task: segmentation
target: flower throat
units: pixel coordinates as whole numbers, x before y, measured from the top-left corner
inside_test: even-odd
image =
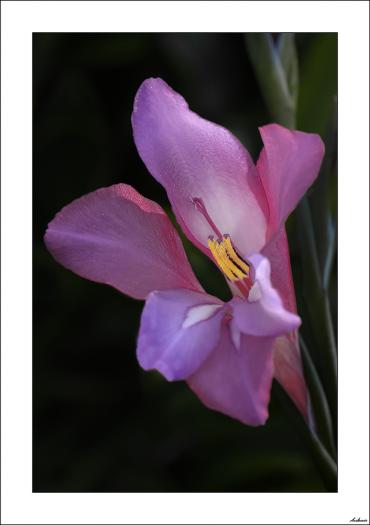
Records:
[[[238,254],[232,243],[231,238],[229,234],[222,234],[209,215],[201,198],[193,198],[192,201],[196,208],[204,217],[215,233],[217,237],[209,236],[208,241],[208,246],[217,265],[229,281],[234,282],[244,296],[248,294],[252,285],[251,272],[251,265]]]

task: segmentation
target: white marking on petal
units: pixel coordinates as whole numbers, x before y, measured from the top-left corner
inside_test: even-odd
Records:
[[[262,295],[260,286],[258,282],[259,281],[256,281],[251,288],[248,297],[248,301],[251,302],[256,302],[260,300]]]
[[[223,305],[207,304],[196,306],[189,309],[183,322],[182,328],[188,328],[194,325],[211,317],[217,310],[217,309],[222,308]]]
[[[241,332],[240,331],[237,327],[235,323],[236,322],[231,321],[229,324],[230,331],[230,335],[233,343],[237,351],[241,350],[240,349]]]

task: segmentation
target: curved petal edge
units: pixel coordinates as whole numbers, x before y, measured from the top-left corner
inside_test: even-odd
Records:
[[[77,199],[62,209],[49,224],[44,239],[48,250],[59,263],[80,276],[101,283],[111,285],[123,293],[138,299],[144,299],[153,290],[176,288],[202,289],[191,269],[180,239],[169,218],[158,204],[144,197],[131,187],[125,184],[118,184],[107,188],[103,188]]]

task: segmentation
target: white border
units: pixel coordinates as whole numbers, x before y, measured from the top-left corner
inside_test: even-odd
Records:
[[[369,173],[368,150],[369,145],[368,116],[369,77],[368,2],[87,2],[27,2],[2,3],[2,165],[2,314],[2,430],[2,520],[6,524],[81,523],[286,523],[348,523],[354,516],[369,520],[368,477],[369,410],[368,313],[368,183]],[[339,440],[339,494],[31,494],[31,180],[31,32],[72,32],[105,31],[109,32],[184,31],[260,32],[271,31],[339,32],[339,218],[339,313],[340,373],[339,396],[340,415]]]

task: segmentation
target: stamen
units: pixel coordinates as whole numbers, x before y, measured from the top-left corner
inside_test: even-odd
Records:
[[[220,252],[219,248],[220,246],[218,242],[212,238],[208,238],[208,245],[215,260],[220,268],[229,280],[233,281],[237,281],[237,277],[233,274],[231,270],[226,263]]]
[[[230,258],[227,251],[225,246],[224,241],[219,242],[218,240],[214,240],[213,238],[209,238],[208,245],[214,258],[219,266],[225,274],[230,280],[234,282],[238,280],[242,280],[249,277],[249,273],[246,272],[244,273]]]
[[[208,237],[208,245],[214,259],[217,264],[226,277],[238,287],[243,296],[247,297],[250,289],[253,283],[250,274],[250,266],[237,252],[233,246],[230,235],[227,234],[223,235],[212,220],[204,204],[202,198],[196,197],[191,199],[195,207],[204,217],[218,238]]]
[[[202,199],[197,197],[193,197],[195,198],[192,198],[193,205],[194,204],[196,209],[203,215],[217,236],[220,240],[222,239],[222,235],[220,231],[215,224],[209,215],[204,204]]]
[[[224,235],[223,238],[224,244],[227,251],[227,253],[231,260],[235,262],[246,274],[247,275],[249,275],[250,271],[250,266],[243,260],[240,257],[236,252],[233,246],[232,247],[231,239],[229,235]]]
[[[223,243],[219,243],[219,252],[225,263],[236,276],[237,278],[242,279],[246,277],[246,273],[245,275],[235,264],[228,256],[228,254],[225,247]]]
[[[210,250],[218,266],[228,279],[230,281],[237,286],[243,296],[248,297],[249,292],[253,284],[250,274],[250,265],[241,258],[234,249],[229,235],[224,235],[221,240],[209,237],[208,244]]]

